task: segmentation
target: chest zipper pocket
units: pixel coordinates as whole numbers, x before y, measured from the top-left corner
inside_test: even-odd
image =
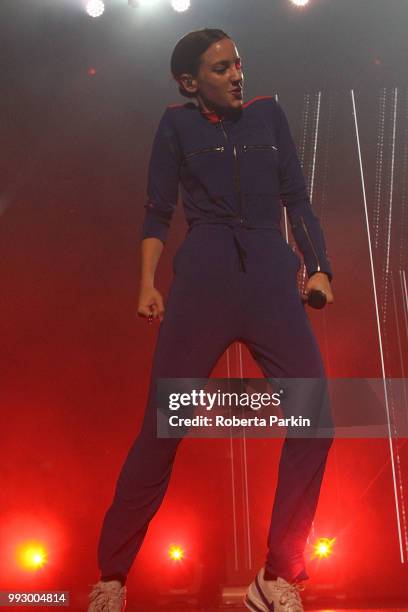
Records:
[[[257,145],[243,145],[243,152],[249,152],[247,151],[262,149],[278,151],[277,147],[275,145],[267,144],[261,144]]]
[[[208,152],[213,152],[211,151],[218,152],[222,152],[226,149],[225,148],[224,146],[218,146],[214,147],[210,147],[202,148],[200,149],[189,153],[184,156],[183,161],[184,161],[196,155],[197,155]]]

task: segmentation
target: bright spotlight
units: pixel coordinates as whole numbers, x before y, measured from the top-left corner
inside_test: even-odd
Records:
[[[291,0],[291,1],[295,6],[299,6],[299,7],[307,5],[309,2],[309,0]]]
[[[190,7],[190,0],[171,0],[171,5],[174,10],[178,12],[182,12],[188,10]]]
[[[92,17],[98,17],[102,15],[105,9],[104,1],[100,0],[89,0],[86,6],[86,10],[88,14]]]
[[[319,538],[314,546],[314,553],[316,557],[322,558],[326,558],[332,553],[332,549],[336,538],[328,539],[330,538]]]
[[[24,568],[28,570],[35,570],[41,568],[47,561],[47,556],[46,552],[44,548],[41,544],[35,543],[26,543],[19,546],[17,550],[17,558],[20,565]]]
[[[183,559],[184,557],[184,552],[182,548],[178,546],[177,546],[172,545],[169,549],[168,553],[170,558],[171,559],[175,561],[179,561]]]

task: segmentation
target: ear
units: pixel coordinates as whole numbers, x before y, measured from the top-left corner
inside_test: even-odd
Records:
[[[197,83],[196,79],[194,79],[190,73],[183,73],[178,79],[181,86],[188,92],[193,94],[197,92]]]

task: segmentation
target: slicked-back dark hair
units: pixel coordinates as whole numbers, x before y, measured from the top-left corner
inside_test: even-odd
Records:
[[[200,57],[213,43],[225,38],[231,38],[223,30],[212,28],[205,28],[190,32],[179,39],[173,50],[170,63],[171,71],[173,77],[179,84],[179,90],[180,94],[191,99],[196,95],[185,90],[178,80],[183,73],[190,73],[194,78],[198,74],[200,63]]]

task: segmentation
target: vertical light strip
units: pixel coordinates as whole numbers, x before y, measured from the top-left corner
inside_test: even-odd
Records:
[[[404,402],[407,407],[408,405],[408,398],[403,353],[400,330],[398,314],[396,294],[395,289],[394,276],[391,272],[391,288],[393,299],[395,323],[396,323],[398,346],[401,365],[402,382],[403,386]],[[405,505],[404,491],[401,473],[401,464],[399,454],[397,451],[397,462],[400,486],[401,513],[402,517],[402,524],[404,531],[405,552],[408,552],[408,540],[407,519]]]
[[[389,259],[391,235],[392,210],[393,200],[394,175],[395,157],[395,144],[396,122],[397,103],[398,95],[398,88],[395,88],[394,93],[393,125],[392,142],[391,167],[390,188],[389,211],[388,219],[387,236],[386,266],[386,282],[387,280],[387,276],[389,272]],[[386,298],[386,291],[385,296]]]
[[[302,135],[299,150],[299,156],[300,164],[303,171],[305,163],[305,153],[307,137],[307,130],[309,119],[310,95],[305,93],[304,98],[302,116]],[[306,282],[306,267],[303,261],[301,271],[300,287],[303,292]]]
[[[310,200],[310,204],[312,204],[313,197],[314,193],[314,181],[316,164],[317,148],[318,135],[319,129],[320,113],[321,91],[318,92],[317,101],[316,118],[314,128],[313,152],[312,157],[312,164],[310,180],[309,196]],[[314,519],[313,519],[310,532],[310,536],[312,533],[314,538]]]
[[[309,112],[310,100],[310,95],[305,93],[304,97],[304,101],[303,105],[304,109],[302,115],[303,122],[302,129],[302,134],[299,149],[299,154],[302,170],[304,167],[305,153],[307,137],[307,129]]]
[[[236,508],[235,478],[234,459],[234,451],[232,434],[230,434],[230,447],[231,469],[231,481],[232,503],[233,527],[234,553],[235,570],[238,571],[239,569],[238,544],[237,541],[237,531]],[[227,379],[231,378],[230,355],[230,348],[228,347],[226,352],[227,362]]]
[[[316,162],[318,134],[319,130],[320,111],[321,93],[319,90],[318,95],[317,104],[316,119],[314,139],[313,147],[312,164],[311,179],[310,194],[310,203],[313,199],[314,189],[314,182]]]
[[[375,250],[378,246],[379,240],[380,213],[382,193],[383,158],[384,152],[384,140],[385,118],[386,96],[386,88],[383,88],[380,98],[378,133],[376,160],[376,167],[375,190],[373,213],[372,214],[373,220],[372,224],[374,237],[373,241]]]
[[[405,380],[405,371],[403,353],[402,345],[400,328],[398,315],[397,302],[396,296],[394,279],[391,273],[391,287],[393,299],[394,313],[396,327],[397,333],[397,340],[399,352],[401,367],[401,371],[402,379]],[[405,383],[404,388],[405,390]]]
[[[402,159],[402,182],[401,205],[400,235],[398,259],[399,263],[399,277],[402,297],[403,311],[403,320],[405,324],[406,336],[408,341],[408,300],[405,275],[403,268],[405,262],[406,248],[406,224],[407,218],[406,214],[407,208],[407,171],[408,149],[408,105],[405,103],[405,114],[403,118],[405,122],[404,137],[403,141],[404,145]],[[398,342],[403,380],[403,386],[405,405],[407,405],[408,397],[402,342],[401,334],[399,328],[398,313],[396,312],[396,317],[398,338]],[[404,491],[401,481],[400,492],[402,511],[402,515],[404,530],[406,551],[408,551],[407,518],[405,508]],[[395,290],[393,285],[394,301],[395,312],[397,308],[395,294]]]
[[[399,268],[402,269],[405,264],[405,256],[408,250],[408,246],[406,244],[408,233],[408,170],[408,92],[408,88],[406,94],[405,112],[403,117],[405,126],[404,129],[402,163],[401,207],[400,229],[399,261]]]
[[[246,529],[247,541],[248,563],[248,569],[252,570],[252,548],[251,544],[250,521],[249,501],[248,486],[247,452],[245,429],[245,426],[243,429],[243,437],[242,441],[243,451],[243,462],[244,472],[243,476],[244,480],[244,501],[245,513]],[[243,378],[243,372],[242,349],[241,343],[239,343],[239,376],[242,381]]]
[[[408,341],[408,299],[407,286],[405,270],[401,270],[400,272],[401,276],[401,288],[403,297],[404,307],[404,312],[405,328],[407,339]]]
[[[333,98],[333,94],[329,94],[327,102],[328,112],[327,123],[327,127],[323,132],[324,138],[321,137],[322,146],[321,144],[322,151],[321,155],[323,170],[321,174],[321,194],[320,221],[323,229],[325,220],[324,215],[327,205],[327,194],[329,186],[329,155],[331,138],[334,107]],[[328,324],[327,320],[329,315],[326,309],[323,309],[322,315],[323,315],[322,321],[325,359],[326,358],[328,376],[330,379],[331,371],[330,348],[328,329]]]
[[[388,397],[385,374],[385,367],[384,362],[381,331],[378,306],[376,283],[371,243],[370,228],[368,218],[367,204],[363,171],[359,136],[357,118],[354,95],[354,90],[351,90],[352,101],[358,151],[363,196],[369,251],[374,298],[376,313],[378,338],[379,344],[384,391],[385,402],[387,417],[388,431],[389,435],[390,457],[392,469],[393,482],[396,511],[398,533],[401,559],[401,563],[405,563],[401,530],[397,488],[393,447],[389,415]]]
[[[393,198],[394,178],[395,156],[395,141],[396,121],[397,97],[398,89],[395,87],[394,94],[393,125],[392,130],[391,162],[390,177],[390,183],[389,200],[387,224],[386,234],[385,255],[384,286],[384,293],[382,317],[383,322],[385,326],[387,314],[388,296],[389,267],[390,253],[391,233]],[[386,327],[384,328],[384,332],[386,336]]]

